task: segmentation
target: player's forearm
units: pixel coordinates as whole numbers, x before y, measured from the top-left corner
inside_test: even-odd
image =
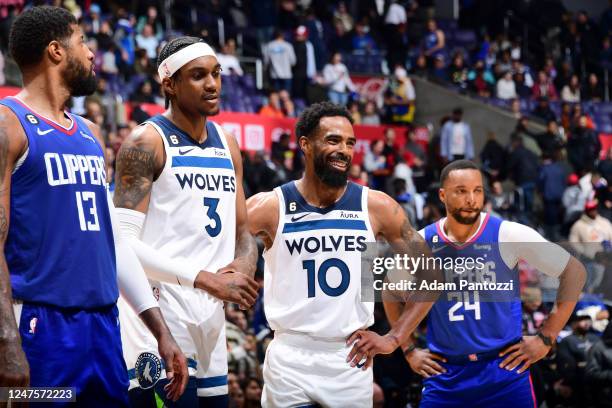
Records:
[[[3,252],[0,256],[0,343],[20,341],[18,330],[13,310],[11,285],[10,282],[10,276]]]
[[[138,315],[149,330],[158,341],[162,338],[166,336],[171,336],[170,331],[166,324],[159,307],[156,307],[145,310]]]
[[[403,346],[410,342],[410,336],[416,329],[420,323],[426,316],[433,305],[433,302],[424,302],[422,301],[416,302],[409,301],[404,304],[401,314],[395,323],[392,323],[392,328],[386,336],[392,336],[396,338],[398,342],[398,346]]]
[[[555,306],[542,328],[542,333],[552,338],[556,338],[558,334],[567,323],[575,307],[584,286],[586,278],[586,272],[584,266],[576,258],[572,256],[563,272],[560,276],[560,281]]]
[[[237,229],[237,235],[235,253],[235,258],[243,261],[246,267],[247,275],[252,278],[255,274],[258,255],[258,250],[255,238],[250,233],[247,226]]]

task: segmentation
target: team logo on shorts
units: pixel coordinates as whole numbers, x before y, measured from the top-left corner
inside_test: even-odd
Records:
[[[35,317],[33,317],[30,321],[30,326],[29,333],[31,334],[35,334],[36,330],[37,323],[38,319]]]
[[[161,360],[154,354],[145,351],[138,356],[135,366],[135,374],[139,384],[142,389],[148,389],[154,387],[161,375]]]

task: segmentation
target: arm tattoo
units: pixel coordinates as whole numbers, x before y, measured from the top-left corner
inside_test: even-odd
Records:
[[[144,198],[151,190],[155,169],[154,155],[153,152],[136,147],[128,147],[120,149],[116,161],[116,189],[114,199],[116,206],[125,208],[134,209]]]
[[[242,228],[238,230],[236,242],[235,253],[235,258],[240,258],[244,259],[248,266],[250,272],[249,276],[253,277],[255,273],[258,256],[258,250],[256,241],[247,228]]]
[[[3,204],[0,204],[0,301],[0,340],[11,339],[18,335],[12,304],[12,294],[10,282],[10,276],[4,253],[4,246],[8,232],[9,221],[7,210]],[[5,115],[0,115],[0,197],[10,193],[9,192],[4,182],[7,175],[9,139]]]

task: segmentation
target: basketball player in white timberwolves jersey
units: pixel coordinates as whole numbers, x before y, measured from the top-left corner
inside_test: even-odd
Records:
[[[211,47],[194,37],[180,37],[169,42],[160,52],[158,71],[167,100],[167,111],[150,119],[134,130],[119,151],[116,164],[116,189],[114,200],[120,215],[120,221],[147,273],[154,293],[173,334],[186,355],[191,377],[186,392],[176,406],[227,407],[227,357],[223,301],[235,302],[245,309],[253,305],[257,295],[257,284],[253,279],[257,254],[255,241],[248,231],[245,199],[242,187],[242,163],[237,141],[206,117],[218,113],[221,82],[221,68]],[[146,390],[154,387],[158,391],[163,385],[163,371],[155,354],[154,341],[142,328],[140,323],[124,307],[122,317],[124,351],[132,387],[131,396],[133,405],[148,405],[156,395]]]
[[[267,351],[263,370],[264,384],[262,403],[263,407],[298,407],[319,405],[326,407],[371,407],[373,384],[371,364],[374,355],[391,353],[404,342],[431,307],[431,302],[421,302],[400,317],[402,321],[383,337],[366,330],[374,321],[374,304],[361,302],[361,254],[367,242],[372,243],[380,235],[400,251],[410,252],[410,245],[424,242],[412,227],[400,206],[387,195],[346,181],[356,141],[352,126],[352,119],[346,108],[326,102],[307,107],[298,121],[295,132],[306,159],[305,174],[300,180],[283,185],[271,192],[261,193],[249,199],[247,205],[251,233],[259,235],[265,243],[264,303],[266,316],[276,334]]]

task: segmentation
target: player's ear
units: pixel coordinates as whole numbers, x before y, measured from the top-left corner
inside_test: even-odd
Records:
[[[310,141],[307,137],[303,136],[302,136],[298,138],[298,143],[300,147],[300,148],[304,153],[305,154],[310,150],[311,146]]]
[[[445,204],[445,190],[443,188],[439,188],[438,193],[440,201]]]
[[[47,49],[47,53],[51,61],[56,64],[60,63],[65,54],[66,50],[59,41],[53,40],[48,44]]]
[[[170,99],[174,98],[176,95],[176,80],[172,78],[166,77],[164,78],[163,78],[161,83],[164,96]]]

